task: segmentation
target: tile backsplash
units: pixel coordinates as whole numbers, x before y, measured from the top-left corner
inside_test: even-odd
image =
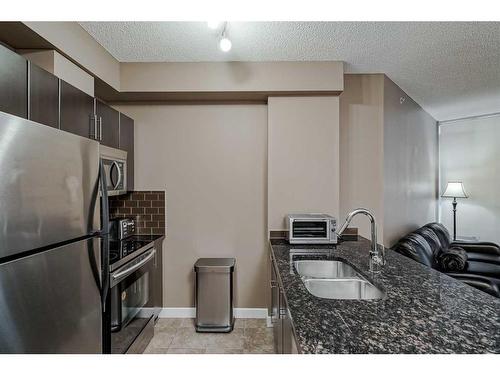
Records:
[[[143,235],[148,235],[155,234],[162,235],[166,234],[165,196],[165,191],[134,191],[123,195],[109,197],[110,214],[110,218],[122,218],[133,217],[136,221],[136,234]]]

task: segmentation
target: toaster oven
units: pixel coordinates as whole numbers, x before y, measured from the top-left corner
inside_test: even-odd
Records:
[[[337,223],[336,218],[330,215],[324,214],[296,214],[287,216],[287,225],[289,244],[337,244],[337,239],[336,227]]]
[[[109,224],[109,231],[110,239],[114,241],[120,241],[125,239],[135,234],[136,233],[135,222],[134,218],[116,218],[111,220]]]

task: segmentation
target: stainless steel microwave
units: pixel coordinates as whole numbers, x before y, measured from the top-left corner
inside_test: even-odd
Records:
[[[337,239],[336,227],[337,223],[336,218],[330,215],[324,214],[295,214],[287,216],[287,225],[289,244],[337,244]]]
[[[127,192],[127,152],[125,151],[100,145],[100,157],[103,163],[104,171],[106,178],[108,196],[124,194]]]

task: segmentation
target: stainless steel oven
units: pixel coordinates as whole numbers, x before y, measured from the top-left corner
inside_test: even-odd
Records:
[[[151,330],[154,324],[155,310],[153,306],[154,270],[156,266],[156,249],[151,247],[124,264],[111,271],[110,276],[111,343],[111,353],[127,353],[142,352],[143,347],[139,348],[140,344],[136,339],[149,329]],[[136,351],[133,346],[137,346]]]
[[[108,196],[124,194],[127,192],[127,152],[122,150],[116,149],[101,145],[99,145],[100,155],[103,165],[106,178]]]

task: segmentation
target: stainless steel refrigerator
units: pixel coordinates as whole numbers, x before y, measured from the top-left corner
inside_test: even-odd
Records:
[[[102,281],[101,242],[99,237],[100,223],[99,172],[99,144],[94,141],[0,112],[0,353],[102,353],[102,347]]]

